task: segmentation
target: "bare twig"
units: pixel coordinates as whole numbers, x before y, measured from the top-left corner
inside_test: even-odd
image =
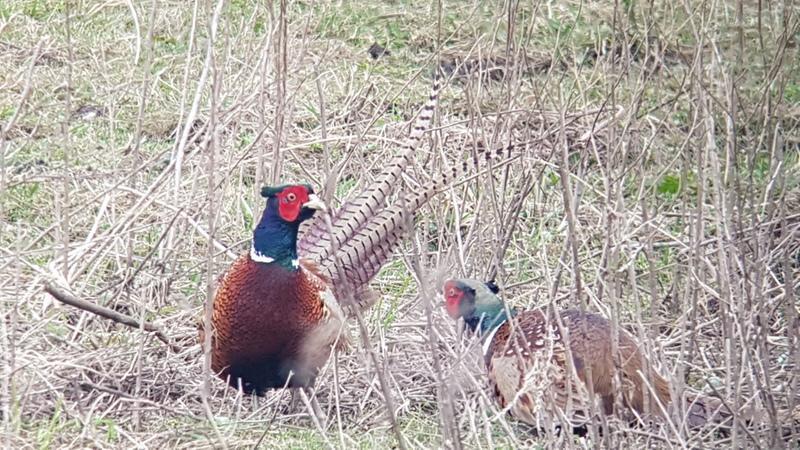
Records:
[[[161,327],[146,321],[141,321],[128,315],[113,310],[78,298],[56,287],[49,283],[44,284],[44,291],[63,303],[108,319],[135,329],[141,328],[148,332],[152,332],[160,340],[166,344],[174,351],[180,351],[180,347],[172,343],[170,339],[165,335]]]

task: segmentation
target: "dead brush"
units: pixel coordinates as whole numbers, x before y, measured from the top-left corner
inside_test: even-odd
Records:
[[[9,448],[188,448],[407,447],[481,448],[539,446],[795,448],[799,427],[781,414],[798,411],[798,293],[798,191],[796,37],[800,20],[789,4],[658,2],[587,3],[418,4],[399,12],[387,3],[356,8],[347,2],[208,3],[66,3],[60,6],[12,0],[0,6],[0,444]],[[196,339],[195,322],[224,268],[247,244],[261,186],[277,179],[314,183],[334,204],[370,181],[408,135],[412,115],[422,104],[432,69],[449,49],[457,49],[461,61],[492,61],[492,76],[466,77],[445,90],[436,120],[402,182],[411,190],[431,181],[429,176],[489,149],[513,148],[518,158],[464,179],[423,207],[406,241],[371,286],[382,295],[362,321],[367,339],[328,361],[312,393],[327,419],[322,422],[279,414],[290,397],[279,393],[260,400],[240,395],[211,377]],[[478,343],[452,324],[439,306],[442,281],[455,276],[495,279],[516,306],[580,307],[603,315],[633,334],[651,363],[670,380],[676,399],[689,389],[716,395],[734,414],[729,424],[690,429],[680,408],[658,425],[633,425],[611,418],[591,424],[588,440],[525,427],[505,416],[487,394]],[[56,303],[44,288],[62,299],[72,297],[105,308],[94,313]],[[392,51],[373,62],[365,52],[373,41]],[[526,56],[545,52],[553,63],[531,65]],[[90,120],[77,112],[88,104],[103,112]]]

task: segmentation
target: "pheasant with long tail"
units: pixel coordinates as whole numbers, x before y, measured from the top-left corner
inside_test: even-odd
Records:
[[[266,198],[266,207],[254,232],[251,249],[236,260],[221,280],[213,301],[211,348],[211,366],[214,373],[234,387],[263,396],[267,389],[311,386],[337,341],[341,342],[341,330],[344,317],[343,308],[364,308],[370,301],[366,286],[387,261],[404,236],[406,225],[420,207],[468,168],[468,163],[458,165],[437,177],[435,181],[397,204],[386,206],[431,122],[438,97],[439,83],[436,79],[429,99],[418,116],[407,143],[384,168],[374,183],[326,217],[316,212],[327,209],[309,185],[301,184],[264,188],[261,195]],[[201,324],[200,336],[202,341],[205,333]],[[309,224],[301,231],[303,222]]]

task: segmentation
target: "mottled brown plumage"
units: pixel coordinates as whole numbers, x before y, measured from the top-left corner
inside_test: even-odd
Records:
[[[491,390],[499,405],[519,420],[538,427],[549,427],[554,424],[580,426],[587,422],[592,409],[607,414],[636,415],[663,419],[674,403],[669,382],[651,368],[646,370],[646,361],[633,336],[624,329],[618,329],[617,351],[615,356],[611,323],[600,315],[572,309],[559,312],[552,315],[541,310],[521,311],[506,309],[497,294],[497,286],[470,279],[448,280],[444,286],[447,312],[454,319],[463,318],[467,325],[482,336],[484,355]],[[720,399],[699,393],[687,393],[682,408],[676,408],[686,413],[680,422],[691,428],[701,427],[710,422],[723,427],[730,426],[734,415]],[[766,412],[750,406],[736,412],[741,424],[763,425],[770,423]],[[792,424],[800,424],[800,408],[775,411],[784,434],[790,433]],[[617,397],[624,408],[616,411]],[[614,382],[615,372],[619,376],[620,384]]]
[[[615,364],[612,348],[611,324],[601,316],[576,310],[568,310],[558,313],[558,320],[540,310],[518,312],[512,309],[510,320],[499,298],[484,284],[475,280],[451,280],[445,283],[444,291],[449,314],[454,318],[463,317],[470,327],[485,334],[484,355],[491,390],[501,407],[506,408],[519,420],[537,426],[568,421],[573,426],[579,426],[587,420],[591,409],[588,380],[597,400],[595,410],[610,414],[614,411],[615,396],[619,395],[624,406],[638,413],[660,415],[670,401],[669,383],[654,370],[644,371],[643,357],[634,340],[625,330],[619,329],[618,353],[619,365]],[[612,380],[618,366],[622,381],[617,391]],[[649,391],[648,385],[653,386],[654,392]],[[641,374],[648,374],[645,381]]]
[[[485,358],[491,386],[502,408],[511,405],[512,414],[524,422],[535,425],[543,425],[537,417],[537,405],[553,422],[566,417],[573,426],[581,425],[587,418],[590,411],[588,377],[591,372],[592,389],[600,401],[600,410],[607,414],[613,413],[615,392],[620,394],[623,404],[641,414],[645,414],[645,392],[647,388],[640,375],[644,373],[641,354],[631,336],[620,329],[618,347],[622,381],[617,392],[613,386],[614,366],[611,327],[607,320],[597,315],[576,310],[567,310],[559,313],[562,329],[553,317],[548,318],[542,310],[521,311],[512,320],[500,325],[490,342]],[[651,370],[649,382],[655,389],[655,396],[650,393],[649,412],[660,416],[661,409],[655,397],[665,406],[670,402],[669,386],[665,379]]]

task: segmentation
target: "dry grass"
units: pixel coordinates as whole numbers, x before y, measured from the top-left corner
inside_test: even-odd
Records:
[[[5,448],[252,447],[265,432],[262,448],[391,447],[399,445],[387,421],[383,393],[363,343],[330,361],[314,392],[328,418],[324,426],[282,411],[289,394],[245,399],[213,379],[205,391],[202,353],[195,340],[194,323],[217,277],[246,243],[261,202],[258,187],[276,180],[305,180],[322,187],[333,164],[350,158],[331,186],[337,201],[368,181],[407,134],[410,122],[426,96],[437,59],[458,76],[444,92],[436,128],[419,153],[407,187],[477,149],[516,144],[521,158],[441,194],[419,215],[413,236],[373,283],[383,296],[365,318],[371,346],[388,380],[404,447],[507,448],[522,446],[798,447],[774,415],[798,405],[798,282],[800,278],[800,79],[797,5],[792,2],[574,2],[391,2],[369,6],[358,2],[277,2],[272,8],[238,0],[227,3],[13,0],[0,3],[0,330],[2,441]],[[687,430],[676,410],[669,424],[647,427],[613,423],[600,443],[532,433],[501,413],[486,394],[477,347],[435,306],[441,280],[453,275],[495,276],[513,305],[586,306],[638,335],[652,361],[676,386],[719,393],[733,409],[756,407],[764,427],[736,421],[732,430]],[[182,350],[174,353],[156,338],[55,302],[41,290],[48,281],[86,299],[161,326]],[[372,61],[366,51],[376,41],[392,53]]]

